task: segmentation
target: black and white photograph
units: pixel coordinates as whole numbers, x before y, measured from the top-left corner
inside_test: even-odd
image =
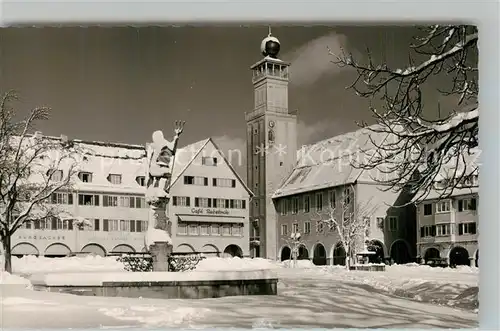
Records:
[[[254,23],[233,25],[4,27],[0,31],[0,326],[7,328],[42,329],[193,328],[388,328],[449,329],[478,328],[479,256],[479,116],[478,27],[464,24],[367,24],[294,25]]]

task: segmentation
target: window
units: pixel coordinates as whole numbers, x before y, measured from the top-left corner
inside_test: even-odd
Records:
[[[458,210],[459,212],[468,211],[475,211],[477,208],[476,204],[476,200],[475,198],[471,198],[469,199],[464,199],[458,200]]]
[[[343,192],[343,196],[344,202],[347,206],[350,205],[351,199],[351,193],[352,193],[350,188],[348,187],[346,188],[345,188]]]
[[[67,204],[72,205],[73,203],[73,197],[72,193],[53,193],[50,198],[49,201],[49,203],[56,204]]]
[[[288,229],[286,224],[282,224],[281,227],[281,234],[282,236],[286,236],[288,233]]]
[[[422,238],[425,237],[432,237],[436,236],[436,226],[434,225],[425,225],[427,226],[422,226],[420,229],[420,235]]]
[[[189,224],[188,229],[188,234],[191,235],[199,235],[199,229],[198,224]]]
[[[220,235],[220,226],[217,224],[212,224],[211,227],[211,234],[214,235]]]
[[[293,223],[292,226],[292,233],[298,233],[299,231],[299,224],[297,223]]]
[[[304,198],[304,213],[309,213],[310,211],[310,197],[309,195],[305,195]]]
[[[62,181],[63,179],[63,171],[61,170],[54,170],[51,176],[50,175],[51,180],[58,182]],[[50,173],[50,169],[48,172]]]
[[[309,234],[311,231],[311,223],[309,222],[304,222],[304,232],[305,234]]]
[[[329,207],[331,208],[335,208],[336,202],[335,192],[334,190],[330,190],[328,193],[329,201]]]
[[[208,186],[208,177],[194,176],[184,176],[184,184],[187,185]]]
[[[119,206],[122,207],[128,207],[126,208],[130,207],[130,198],[128,197],[119,197]]]
[[[323,232],[324,228],[324,223],[321,221],[317,221],[316,223],[316,227],[317,233],[319,233]]]
[[[317,193],[316,196],[316,209],[317,211],[321,211],[323,206],[323,194],[321,193]]]
[[[130,232],[136,232],[136,225],[135,227],[136,223],[135,220],[130,220],[129,223]]]
[[[118,207],[118,200],[119,202],[118,196],[103,195],[103,207]]]
[[[145,185],[146,187],[146,181],[145,176],[137,176],[136,179],[137,184],[144,187]]]
[[[188,224],[179,222],[177,228],[177,233],[180,235],[187,235],[187,225]]]
[[[287,202],[288,202],[286,198],[282,198],[279,202],[279,207],[281,216],[282,215],[286,215],[287,213]]]
[[[210,234],[209,229],[209,225],[207,224],[201,224],[200,227],[200,235],[205,235],[205,236]]]
[[[94,219],[94,231],[100,231],[100,219]]]
[[[217,166],[217,158],[213,157],[202,157],[202,165],[211,166]]]
[[[239,224],[233,224],[232,227],[232,236],[242,236],[242,226]]]
[[[213,186],[218,187],[232,187],[232,188],[236,187],[236,181],[235,179],[221,178],[213,178],[212,183],[213,181]]]
[[[451,233],[450,228],[450,224],[438,224],[440,225],[436,225],[436,236],[449,236]]]
[[[458,226],[459,235],[473,235],[477,233],[476,223],[474,222],[469,222],[465,223],[459,223]]]
[[[82,182],[87,183],[91,183],[92,181],[92,173],[86,172],[80,172],[78,175],[79,178]]]
[[[436,203],[436,213],[445,213],[450,212],[450,201],[446,200],[447,201],[441,201]]]
[[[122,182],[122,176],[118,174],[109,174],[107,179],[108,179],[109,182],[115,185],[120,185]]]
[[[395,216],[390,216],[388,217],[389,227],[389,231],[397,231],[398,229],[398,218]]]
[[[173,206],[178,206],[189,207],[190,205],[190,197],[178,196],[174,196],[172,200],[173,200]]]
[[[211,207],[211,200],[210,198],[198,197],[196,198],[195,199],[195,207],[207,208]]]
[[[217,198],[216,200],[215,198],[215,202],[214,207],[219,208],[226,208],[226,199]]]
[[[384,229],[384,222],[385,218],[383,217],[377,217],[376,219],[377,227],[382,230]]]
[[[232,207],[230,208],[239,209],[245,209],[246,207],[246,201],[244,200],[233,200],[235,199],[231,200]]]
[[[424,204],[423,208],[424,210],[424,216],[427,216],[432,215],[432,204]]]
[[[99,206],[99,195],[83,194],[78,194],[78,203],[79,205],[92,206]]]
[[[225,236],[230,236],[231,234],[231,225],[225,224],[222,227],[222,235]]]
[[[126,220],[120,220],[120,231],[129,232],[130,232],[130,222]]]
[[[299,205],[299,201],[298,197],[293,197],[292,200],[292,214],[296,214],[298,213]]]

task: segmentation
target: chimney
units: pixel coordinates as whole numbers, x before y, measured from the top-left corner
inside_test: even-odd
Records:
[[[32,136],[36,139],[39,139],[43,137],[41,136],[43,136],[41,131],[35,131],[34,135]]]
[[[61,134],[60,138],[62,143],[64,144],[68,143],[68,136],[66,135]]]

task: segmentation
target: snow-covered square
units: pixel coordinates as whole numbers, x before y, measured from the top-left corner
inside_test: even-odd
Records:
[[[7,328],[36,327],[64,328],[133,327],[242,327],[246,328],[271,327],[330,328],[334,327],[421,328],[477,328],[477,292],[478,272],[476,268],[464,267],[455,269],[445,268],[435,268],[413,265],[389,266],[386,272],[347,271],[338,267],[317,267],[306,261],[299,261],[294,268],[292,260],[279,263],[263,259],[217,258],[208,258],[199,263],[197,270],[245,270],[270,269],[279,277],[278,296],[242,296],[195,300],[166,300],[134,298],[92,297],[33,291],[28,280],[19,276],[2,273],[1,302],[3,326]],[[40,273],[81,272],[81,277],[85,277],[85,272],[125,272],[122,265],[113,258],[81,257],[54,259],[28,257],[14,260],[14,273],[26,275]],[[31,319],[23,318],[28,313]]]

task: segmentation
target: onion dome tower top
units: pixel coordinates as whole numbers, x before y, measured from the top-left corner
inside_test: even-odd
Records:
[[[261,50],[262,54],[266,57],[270,57],[276,59],[278,54],[280,50],[280,43],[278,39],[271,34],[271,29],[269,26],[269,31],[268,36],[263,39],[261,43]]]

